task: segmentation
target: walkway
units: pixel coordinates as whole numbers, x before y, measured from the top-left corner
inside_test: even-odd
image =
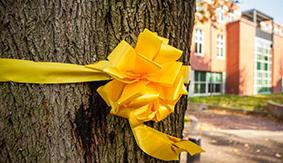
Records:
[[[186,125],[184,133],[189,134],[194,136],[199,135],[201,136],[201,143],[206,152],[201,154],[201,163],[228,163],[237,163],[241,162],[246,163],[283,163],[283,122],[277,122],[269,118],[262,117],[222,111],[203,110],[205,111],[192,112],[188,114],[195,116],[199,121],[195,127],[194,131]],[[182,161],[180,162],[185,162],[183,157]]]

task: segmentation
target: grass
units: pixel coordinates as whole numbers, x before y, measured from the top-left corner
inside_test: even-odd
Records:
[[[253,96],[247,96],[227,95],[212,96],[198,97],[191,97],[190,96],[189,101],[195,103],[202,103],[206,104],[215,105],[232,108],[237,108],[245,110],[259,110],[265,106],[266,106],[268,100],[271,100],[275,102],[283,104],[283,93],[278,93],[280,94],[265,94]]]

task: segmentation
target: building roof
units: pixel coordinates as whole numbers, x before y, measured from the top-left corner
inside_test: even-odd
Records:
[[[270,16],[256,9],[252,9],[242,12],[242,17],[248,20],[258,24],[263,21],[273,21],[273,17]]]

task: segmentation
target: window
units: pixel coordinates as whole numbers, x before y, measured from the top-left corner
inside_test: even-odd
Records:
[[[228,13],[228,22],[232,22],[235,21],[235,15],[232,13]]]
[[[264,22],[263,27],[262,29],[267,32],[271,32],[272,26],[273,25],[265,23]]]
[[[267,71],[268,69],[268,64],[266,63],[264,63],[264,70]]]
[[[201,71],[195,71],[195,80],[194,93],[203,94],[201,93],[206,93],[206,73]]]
[[[260,70],[261,68],[261,63],[259,62],[257,62],[257,70]]]
[[[198,28],[197,28],[195,32],[195,51],[196,55],[203,55],[203,51],[204,39],[204,35],[202,30]]]
[[[208,91],[210,93],[221,93],[222,91],[222,73],[211,72],[207,74],[209,76]]]
[[[255,79],[255,92],[256,94],[261,93],[269,93],[271,92],[272,70],[272,62],[271,45],[270,47],[271,43],[270,41],[259,38],[256,38],[256,40],[255,47],[256,45],[255,52],[255,64],[256,62],[255,71],[256,71],[254,81]]]
[[[197,95],[204,95],[213,94],[217,94],[221,93],[223,89],[222,87],[223,84],[222,73],[213,72],[195,71],[194,76],[194,94]]]
[[[220,58],[224,58],[224,39],[223,35],[218,35],[217,38],[217,57]]]
[[[221,7],[217,9],[217,19],[219,23],[224,23],[224,17],[223,8]]]
[[[280,30],[277,26],[276,28],[275,26],[274,31],[275,34],[279,34]]]

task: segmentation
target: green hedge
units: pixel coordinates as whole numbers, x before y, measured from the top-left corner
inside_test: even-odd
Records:
[[[245,110],[255,110],[260,109],[266,105],[268,100],[271,100],[275,102],[283,104],[283,93],[279,93],[281,94],[268,94],[252,96],[247,96],[229,95],[209,96],[193,97],[189,97],[189,101],[195,103],[202,103],[206,104],[224,106],[222,107],[239,108]]]

